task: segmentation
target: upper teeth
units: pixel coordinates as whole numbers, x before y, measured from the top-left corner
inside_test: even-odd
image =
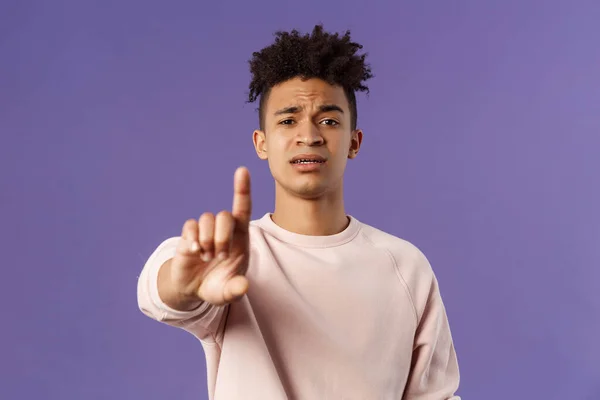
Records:
[[[314,159],[300,159],[302,160],[297,160],[293,162],[295,163],[306,163],[321,162],[320,160]]]

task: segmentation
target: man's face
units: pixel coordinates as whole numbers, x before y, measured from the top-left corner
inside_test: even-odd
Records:
[[[298,77],[273,87],[264,106],[264,131],[255,131],[253,139],[257,153],[260,158],[268,161],[271,172],[277,184],[289,193],[296,196],[309,199],[317,198],[341,187],[347,159],[356,157],[362,140],[362,131],[351,129],[351,119],[348,101],[342,88],[317,79],[303,81]]]

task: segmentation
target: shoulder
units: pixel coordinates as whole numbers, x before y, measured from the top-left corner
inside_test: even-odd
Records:
[[[420,315],[423,310],[432,290],[436,285],[434,272],[429,261],[424,253],[416,245],[409,241],[362,222],[361,233],[363,237],[370,245],[387,253],[393,264],[401,281],[405,286],[410,295],[416,309],[417,315]]]
[[[430,274],[433,272],[426,256],[416,245],[409,241],[364,223],[361,223],[361,233],[366,240],[373,246],[389,252],[397,266],[403,272],[408,269],[412,269],[421,274]]]

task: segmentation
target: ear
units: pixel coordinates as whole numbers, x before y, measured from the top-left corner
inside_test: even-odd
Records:
[[[267,157],[266,142],[266,136],[264,132],[260,130],[255,130],[253,133],[253,141],[256,152],[258,156],[261,160],[265,160],[269,157]]]
[[[361,146],[363,137],[363,133],[362,130],[358,129],[352,132],[351,137],[350,146],[348,154],[348,159],[352,159],[356,157]]]

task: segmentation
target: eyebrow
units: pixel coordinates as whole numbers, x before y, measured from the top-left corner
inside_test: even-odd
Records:
[[[276,111],[274,115],[295,114],[301,111],[303,107],[295,106],[291,106]],[[334,104],[326,104],[319,107],[319,112],[330,112],[335,111],[339,112],[343,114],[344,112],[342,108]]]

